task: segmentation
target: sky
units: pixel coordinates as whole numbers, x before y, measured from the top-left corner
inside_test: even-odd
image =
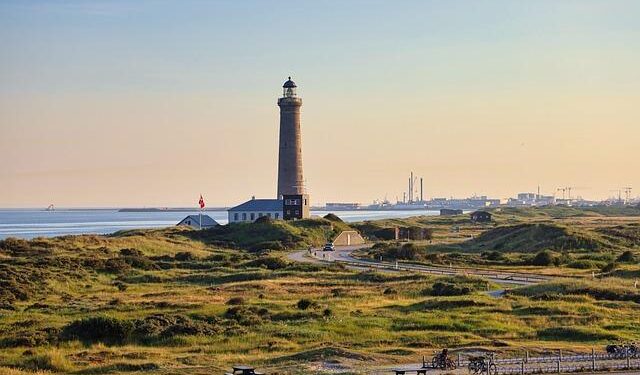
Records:
[[[157,1],[3,1],[0,7],[0,207],[106,207],[195,206],[201,193],[209,206],[232,206],[252,197],[276,197],[279,110],[276,103],[287,75],[295,79],[302,101],[303,157],[306,183],[313,204],[402,198],[410,171],[424,178],[424,197],[464,197],[476,194],[500,198],[538,189],[551,196],[560,187],[572,186],[572,194],[598,200],[616,195],[619,188],[636,187],[632,195],[640,195],[640,1],[601,0],[523,1]]]

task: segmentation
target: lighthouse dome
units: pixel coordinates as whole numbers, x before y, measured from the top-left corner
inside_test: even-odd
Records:
[[[297,86],[294,81],[291,80],[291,77],[288,77],[288,80],[284,83],[283,88],[296,88]]]

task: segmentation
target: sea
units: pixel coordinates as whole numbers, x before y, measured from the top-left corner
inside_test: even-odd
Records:
[[[0,239],[11,237],[28,239],[38,237],[52,237],[66,235],[93,234],[108,234],[123,230],[147,228],[161,228],[175,225],[186,216],[190,214],[198,214],[198,211],[162,211],[140,212],[121,212],[117,209],[57,209],[53,212],[40,209],[0,209]],[[352,222],[390,218],[403,218],[421,215],[437,215],[439,211],[425,210],[389,210],[381,211],[353,210],[351,211],[336,211],[332,212],[346,222]],[[227,211],[206,211],[205,213],[221,224],[227,224]],[[312,216],[324,216],[331,211],[312,210]]]

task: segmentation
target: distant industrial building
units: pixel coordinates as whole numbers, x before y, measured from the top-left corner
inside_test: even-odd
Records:
[[[186,226],[190,227],[194,229],[206,229],[214,227],[220,225],[214,219],[207,215],[189,215],[180,221],[176,226]]]
[[[305,190],[303,174],[300,117],[300,111],[302,104],[302,99],[297,96],[297,85],[290,78],[283,84],[283,96],[277,100],[280,108],[279,150],[278,171],[277,192],[276,199],[253,199],[228,210],[229,223],[238,222],[251,222],[263,216],[279,219],[289,220],[306,218],[310,217],[310,203],[309,196]]]
[[[359,203],[344,203],[335,202],[331,203],[326,203],[325,205],[325,209],[328,210],[356,210],[361,208],[361,204]]]
[[[542,195],[538,193],[518,193],[516,198],[510,198],[507,202],[507,206],[517,207],[518,206],[540,206],[551,205],[556,204],[556,198],[553,196],[548,196]]]

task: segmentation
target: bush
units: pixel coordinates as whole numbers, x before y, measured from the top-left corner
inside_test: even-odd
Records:
[[[298,309],[303,310],[307,310],[308,308],[315,307],[316,305],[316,303],[308,299],[303,298],[298,301],[296,305]]]
[[[267,216],[264,216],[260,217],[253,222],[258,223],[267,223],[267,224],[272,222],[273,221],[271,217]]]
[[[245,301],[243,297],[232,297],[225,303],[228,305],[241,305],[245,304]]]
[[[614,262],[610,262],[612,263],[609,263],[603,267],[602,266],[601,272],[606,273],[608,273],[613,271],[619,266]]]
[[[531,260],[531,264],[535,266],[548,266],[553,265],[556,259],[552,252],[548,251],[549,250],[545,250],[537,253],[533,259]]]
[[[121,281],[116,281],[112,284],[117,287],[119,291],[126,291],[128,288],[127,284]]]
[[[100,270],[108,273],[119,274],[125,273],[131,271],[131,265],[122,258],[113,258],[105,261],[103,266]]]
[[[134,321],[135,328],[133,333],[136,338],[147,341],[158,337],[165,338],[183,335],[211,335],[221,332],[222,328],[218,324],[220,319],[215,317],[207,321],[195,320],[182,315],[174,315],[156,314]]]
[[[240,306],[235,306],[230,308],[225,312],[224,317],[228,319],[234,320],[238,323],[242,325],[249,326],[256,325],[261,323],[263,319],[268,317],[269,313],[267,309],[254,307]]]
[[[193,261],[197,259],[191,252],[179,252],[175,254],[174,259],[177,261]]]
[[[398,291],[396,289],[389,287],[391,288],[386,288],[383,292],[384,295],[394,295],[398,294]]]
[[[457,296],[470,294],[472,291],[470,287],[466,286],[459,286],[455,284],[451,283],[441,282],[435,282],[432,287],[430,294],[434,296]]]
[[[281,241],[263,241],[250,246],[249,250],[255,252],[266,250],[281,250],[285,249],[285,247]]]
[[[333,222],[338,222],[342,223],[344,221],[338,217],[338,216],[332,213],[330,213],[326,215],[323,218]]]
[[[333,315],[333,313],[331,309],[327,308],[323,310],[323,316],[325,317],[329,317]]]
[[[140,251],[136,249],[128,248],[123,248],[125,249],[121,249],[119,252],[121,256],[144,256],[144,254]]]
[[[133,329],[132,322],[111,317],[101,316],[97,316],[74,321],[63,328],[61,335],[61,339],[66,340],[78,340],[89,343],[96,342],[102,342],[108,344],[122,344],[128,340]]]
[[[54,349],[42,354],[34,354],[20,360],[15,365],[26,370],[39,371],[45,370],[43,371],[63,372],[67,373],[73,370],[73,366],[67,358],[59,351]]]
[[[253,267],[261,267],[266,268],[270,270],[274,270],[286,268],[290,263],[286,260],[282,258],[278,257],[270,256],[266,256],[244,263],[244,266]]]
[[[635,257],[632,251],[626,250],[628,251],[624,251],[617,259],[618,262],[631,263],[635,262]]]

